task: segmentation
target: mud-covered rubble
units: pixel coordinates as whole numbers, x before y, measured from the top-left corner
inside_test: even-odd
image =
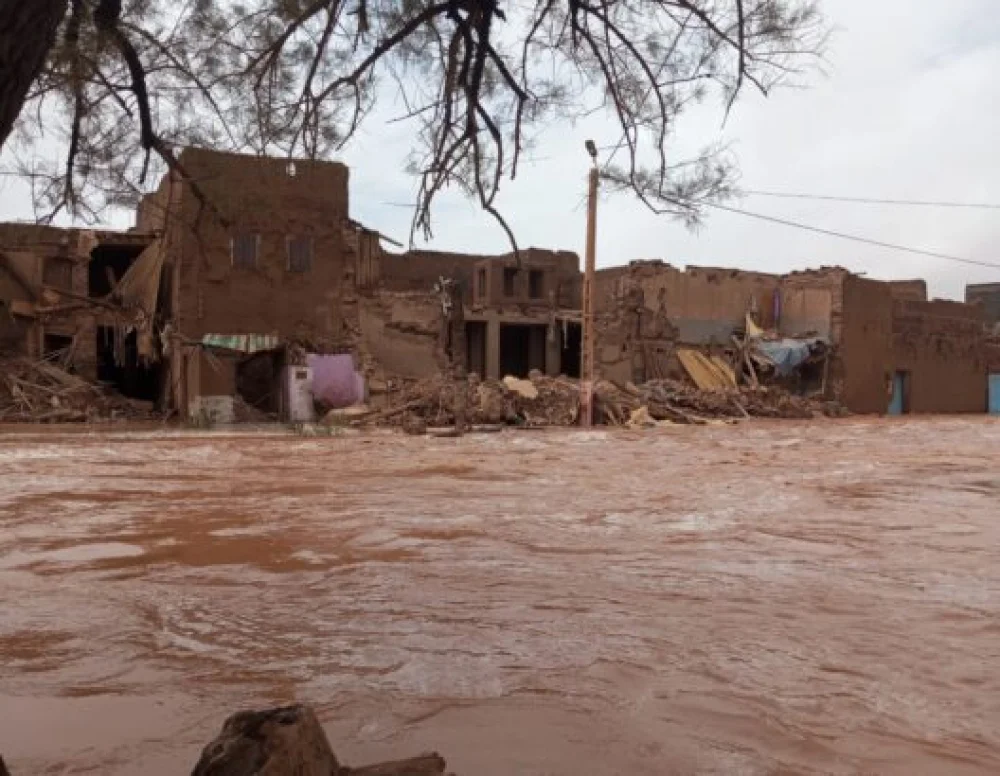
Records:
[[[146,420],[155,417],[154,404],[121,396],[103,385],[92,383],[48,361],[16,356],[0,357],[0,422],[36,422],[40,423],[95,422],[114,420]]]
[[[629,384],[621,386],[600,380],[594,390],[595,423],[614,426],[636,424],[636,417],[686,424],[699,424],[718,419],[738,419],[751,417],[806,419],[822,416],[840,416],[847,413],[838,403],[792,394],[779,387],[743,387],[726,390],[702,390],[683,382],[663,379],[636,386]],[[532,427],[569,426],[577,424],[579,408],[579,382],[563,377],[548,377],[534,371],[529,379],[480,380],[473,375],[466,384],[467,421],[472,424]],[[357,425],[380,425],[397,426],[412,433],[419,433],[429,427],[453,425],[456,384],[442,377],[434,377],[413,383],[393,395],[384,407],[354,416],[350,422]]]

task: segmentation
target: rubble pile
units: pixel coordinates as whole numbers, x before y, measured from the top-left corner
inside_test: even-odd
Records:
[[[624,389],[607,382],[599,382],[595,388],[595,408],[604,422],[613,425],[625,425],[637,410],[644,407],[653,420],[680,423],[703,423],[709,419],[744,418],[748,417],[767,418],[808,419],[820,416],[843,416],[845,409],[838,403],[793,394],[779,387],[749,386],[723,390],[701,390],[687,383],[671,380],[654,380],[639,386],[627,385]]]
[[[636,386],[629,384],[623,387],[607,381],[598,381],[594,391],[595,423],[607,425],[628,425],[634,413],[644,408],[643,416],[652,420],[688,424],[702,424],[711,419],[766,418],[813,418],[821,415],[836,416],[844,414],[843,408],[838,404],[792,394],[779,387],[743,387],[724,390],[703,390],[684,382],[662,379]],[[553,378],[534,371],[528,380],[508,377],[501,381],[470,378],[466,390],[467,421],[473,424],[501,424],[528,427],[554,427],[576,425],[579,408],[579,383],[567,378]],[[399,426],[415,434],[430,427],[448,426],[454,423],[455,383],[439,376],[415,382],[394,395],[387,406],[358,416],[351,421],[356,424]]]
[[[152,403],[126,398],[71,373],[48,361],[15,356],[0,358],[0,422],[95,422],[105,420],[142,420],[151,418],[155,415]]]

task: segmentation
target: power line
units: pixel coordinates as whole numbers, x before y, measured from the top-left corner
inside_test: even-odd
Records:
[[[802,230],[846,240],[914,254],[971,265],[1000,269],[1000,263],[994,263],[964,258],[896,244],[805,224],[778,217],[754,212],[716,203],[704,202],[708,207],[733,213]]]
[[[992,203],[916,200],[826,195],[796,192],[780,192],[750,189],[743,192],[748,195],[778,198],[815,200],[867,204],[878,204],[900,206],[977,209],[1000,210],[1000,204]]]

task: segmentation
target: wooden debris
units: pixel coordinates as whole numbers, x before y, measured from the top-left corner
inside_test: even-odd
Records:
[[[37,422],[41,423],[97,421],[105,419],[140,420],[154,417],[153,403],[126,398],[71,373],[49,361],[16,356],[0,358],[0,420],[7,422]]]
[[[640,407],[645,407],[653,420],[668,420],[677,424],[702,425],[713,419],[778,418],[811,418],[821,414],[842,415],[840,406],[817,399],[792,394],[779,387],[743,386],[702,390],[686,382],[658,378],[636,387],[630,383],[622,387],[608,381],[598,381],[595,387],[595,417],[597,423],[613,426],[626,426]],[[501,381],[470,381],[467,398],[470,418],[474,424],[505,424],[526,428],[575,426],[579,407],[579,386],[574,380],[536,375],[529,379],[537,396],[531,398],[522,390],[511,390]],[[393,405],[367,414],[353,421],[357,425],[398,425],[407,430],[420,428],[414,433],[424,433],[430,426],[434,435],[441,434],[437,429],[452,425],[454,385],[438,377],[415,382],[398,394]]]
[[[446,762],[439,754],[431,753],[408,759],[389,762],[357,768],[342,769],[342,776],[440,776],[445,773]]]

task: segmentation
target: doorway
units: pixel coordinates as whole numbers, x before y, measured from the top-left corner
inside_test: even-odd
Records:
[[[246,403],[260,411],[274,415],[281,411],[281,376],[284,365],[284,357],[281,351],[262,351],[242,358],[236,365],[236,393]]]
[[[996,415],[1000,415],[1000,373],[992,373],[988,375],[988,410],[990,414]]]
[[[902,415],[910,413],[910,373],[905,371],[897,371],[893,374],[892,381],[892,392],[888,410],[888,415]]]
[[[545,355],[547,326],[532,324],[501,324],[499,328],[499,368],[500,377],[510,375],[521,378],[526,378],[532,370],[545,371],[546,360]]]
[[[476,373],[481,378],[486,378],[486,350],[487,328],[486,322],[468,321],[466,325],[466,342],[467,346],[466,361],[468,374]]]
[[[569,322],[564,324],[562,330],[561,373],[570,378],[581,378],[582,324]]]

